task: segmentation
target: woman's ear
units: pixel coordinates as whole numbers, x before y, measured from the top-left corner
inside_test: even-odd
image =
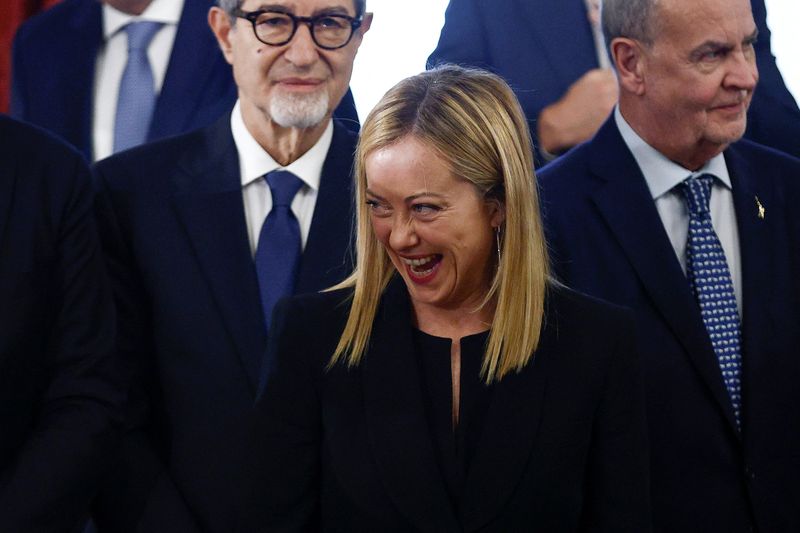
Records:
[[[488,210],[489,208],[490,221],[492,228],[498,228],[505,222],[505,207],[503,202],[496,198],[490,198],[486,200]]]

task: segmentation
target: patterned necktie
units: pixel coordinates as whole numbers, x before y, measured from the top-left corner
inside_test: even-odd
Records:
[[[696,177],[690,177],[681,184],[689,212],[689,226],[686,252],[688,280],[700,307],[702,317],[720,366],[724,382],[732,404],[737,426],[740,427],[741,395],[741,343],[740,322],[732,280],[722,246],[712,225],[709,207],[711,188],[714,176],[707,174]]]
[[[301,238],[299,224],[291,209],[292,200],[303,184],[297,176],[285,170],[276,170],[266,174],[265,179],[270,188],[272,196],[272,207],[261,228],[255,256],[255,260],[264,317],[267,329],[269,326],[273,307],[280,298],[293,292],[296,273],[301,255]]]
[[[162,23],[147,21],[131,22],[124,28],[128,35],[128,59],[120,83],[114,127],[114,153],[145,143],[155,104],[156,96],[153,76],[147,53],[148,46],[155,34],[161,27]]]

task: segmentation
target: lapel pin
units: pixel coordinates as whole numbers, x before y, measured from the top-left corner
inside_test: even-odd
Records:
[[[765,209],[764,207],[757,196],[755,196],[755,200],[757,207],[757,215],[759,219],[765,219]]]

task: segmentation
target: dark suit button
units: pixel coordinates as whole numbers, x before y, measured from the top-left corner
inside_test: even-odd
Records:
[[[755,474],[751,467],[749,465],[745,465],[744,472],[747,479],[751,480],[755,480]]]

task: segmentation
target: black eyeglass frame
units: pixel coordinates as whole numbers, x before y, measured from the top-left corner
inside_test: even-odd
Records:
[[[282,46],[290,42],[296,33],[300,23],[307,24],[312,38],[316,46],[326,50],[335,50],[346,46],[350,41],[354,33],[361,25],[363,21],[363,15],[359,17],[354,17],[337,13],[333,14],[323,14],[310,17],[297,16],[293,14],[284,11],[268,10],[259,10],[247,12],[238,8],[233,11],[233,16],[245,19],[251,22],[254,34],[259,41],[270,46]],[[288,17],[292,20],[293,26],[292,30],[289,35],[284,41],[276,43],[267,42],[260,38],[256,26],[257,18],[266,13],[274,13]],[[317,39],[315,33],[315,22],[326,18],[334,18],[347,20],[351,30],[349,35],[345,42],[337,46],[329,46],[320,44]]]

